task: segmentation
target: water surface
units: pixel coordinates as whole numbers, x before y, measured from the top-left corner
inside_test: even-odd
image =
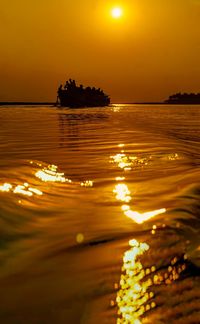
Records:
[[[1,290],[0,305],[0,322],[5,324],[44,323],[119,324],[158,323],[199,323],[200,313],[200,285],[199,281],[200,247],[200,106],[114,105],[108,108],[61,109],[52,107],[0,107],[0,284]]]

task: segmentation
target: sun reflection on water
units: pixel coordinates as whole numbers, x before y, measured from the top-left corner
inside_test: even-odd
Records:
[[[124,253],[120,281],[114,284],[114,288],[117,289],[116,300],[111,300],[110,304],[113,308],[117,304],[118,312],[117,324],[125,324],[152,323],[151,317],[149,321],[146,317],[146,313],[152,310],[160,304],[160,300],[158,295],[159,289],[166,291],[167,287],[171,285],[180,278],[181,274],[187,269],[187,265],[186,261],[187,259],[186,255],[178,256],[173,257],[169,263],[164,266],[159,266],[158,270],[155,265],[144,266],[145,259],[148,259],[147,264],[151,264],[151,259],[154,263],[155,261],[150,254],[150,246],[146,243],[142,243],[135,239],[129,240],[129,249]],[[155,288],[160,285],[160,288]],[[149,313],[148,316],[152,316]]]
[[[66,182],[71,183],[72,181],[72,180],[65,178],[64,173],[61,173],[57,171],[58,167],[54,165],[48,165],[48,166],[43,168],[43,169],[36,172],[35,175],[37,177],[43,181],[46,182]]]
[[[126,170],[126,171],[131,170],[132,162],[126,155],[127,154],[121,153],[116,154],[115,156],[111,156],[112,159],[114,163],[118,164],[119,168]]]
[[[146,243],[141,243],[135,239],[129,240],[129,249],[124,253],[122,270],[119,284],[115,282],[114,286],[117,291],[116,301],[111,300],[110,304],[113,308],[116,304],[118,308],[118,313],[117,324],[137,324],[146,323],[145,313],[157,307],[157,297],[155,293],[155,287],[163,285],[168,286],[180,278],[181,273],[186,270],[186,260],[185,256],[175,256],[168,262],[164,261],[164,266],[157,269],[154,263],[157,260],[150,258],[150,246]],[[134,210],[130,204],[132,200],[131,192],[125,182],[125,176],[120,176],[115,178],[117,183],[114,188],[113,191],[117,200],[122,202],[121,209],[125,216],[130,218],[135,222],[139,224],[143,223],[156,216],[166,212],[166,208],[140,213]],[[148,165],[149,162],[152,161],[152,157],[140,158],[133,156],[127,156],[124,151],[111,157],[112,162],[117,164],[120,169],[126,172],[128,167],[131,170],[133,166],[142,165]],[[155,235],[159,229],[163,229],[167,226],[162,223],[160,227],[154,224],[149,232],[154,235]],[[173,161],[179,158],[178,154],[170,154],[166,156],[168,161],[169,160]],[[124,148],[124,144],[119,144],[117,147]],[[149,266],[145,268],[143,264],[148,264]],[[142,256],[147,253],[146,257]],[[142,262],[146,259],[146,262]]]
[[[93,187],[93,181],[89,180],[88,180],[85,181],[80,183],[81,186],[84,187]]]
[[[131,171],[133,167],[143,167],[147,166],[154,161],[157,162],[162,162],[167,160],[171,161],[175,161],[181,158],[180,157],[177,153],[171,153],[164,155],[141,155],[141,154],[137,156],[133,155],[127,155],[124,150],[125,145],[123,144],[119,144],[118,147],[123,149],[118,153],[113,156],[109,157],[111,158],[111,163],[113,163],[117,164],[119,168],[124,170],[125,171]]]
[[[45,183],[49,182],[58,183],[65,183],[77,185],[83,187],[93,187],[93,181],[89,180],[84,181],[80,182],[72,182],[72,180],[65,177],[65,174],[62,172],[58,172],[58,166],[54,165],[50,165],[44,166],[44,164],[32,161],[30,161],[30,164],[36,166],[38,170],[34,171],[34,175],[40,180]],[[13,181],[14,184],[8,183],[7,182],[1,185],[0,186],[0,192],[5,193],[10,193],[27,196],[27,197],[38,196],[42,196],[43,192],[40,190],[36,188],[31,186],[26,182],[22,184],[17,184],[16,186],[16,180]],[[21,204],[21,200],[17,201]]]
[[[30,197],[34,195],[32,194],[40,196],[44,193],[36,188],[34,188],[30,187],[28,183],[24,183],[23,185],[19,185],[15,186],[8,183],[4,183],[4,184],[0,186],[0,191],[3,192],[11,192],[15,194],[20,194],[25,196],[29,196]]]
[[[3,192],[7,192],[11,191],[12,187],[12,185],[8,183],[4,183],[4,184],[0,186],[0,191]]]
[[[114,189],[113,192],[116,193],[116,199],[127,203],[132,199],[130,195],[130,192],[128,188],[125,184],[117,184]]]
[[[145,271],[138,257],[145,253],[149,248],[148,244],[139,242],[134,239],[129,241],[130,249],[124,253],[123,261],[122,272],[120,280],[119,289],[117,293],[116,301],[118,308],[118,315],[117,324],[137,324],[141,323],[140,318],[146,311],[152,308],[156,307],[155,302],[150,302],[154,295],[153,292],[148,291],[148,288],[153,284],[151,279],[144,280],[145,275]],[[155,267],[151,267],[150,272],[155,272]]]
[[[111,106],[113,107],[112,108],[113,112],[120,112],[120,110],[121,110],[123,105],[119,104],[115,104]]]
[[[124,170],[125,171],[131,171],[133,167],[138,166],[147,166],[152,159],[152,156],[147,157],[129,156],[124,152],[124,148],[121,152],[113,156],[111,156],[111,162],[117,164],[119,168]],[[118,146],[119,148],[123,148],[124,146],[124,144],[119,144]]]
[[[128,187],[125,183],[121,183],[121,181],[125,180],[125,177],[116,177],[116,181],[119,182],[115,187],[113,191],[116,195],[116,199],[122,202],[127,203],[121,206],[122,210],[123,211],[125,216],[133,220],[137,223],[140,224],[160,214],[166,213],[166,209],[164,208],[148,212],[140,213],[134,210],[132,210],[128,203],[132,200],[131,193]],[[130,169],[131,170],[130,166],[133,166],[133,163],[142,164],[148,164],[148,158],[138,158],[135,156],[129,156],[129,157],[124,153],[120,153],[113,156],[111,156],[112,162],[117,163],[118,167],[124,170]],[[121,148],[125,146],[124,144],[119,144],[118,147]],[[149,159],[151,160],[151,155]]]
[[[113,191],[116,195],[116,199],[118,200],[126,203],[122,205],[121,208],[124,213],[125,216],[133,220],[137,223],[140,224],[160,214],[162,214],[166,212],[166,209],[164,208],[148,212],[140,213],[131,209],[131,207],[127,204],[128,203],[132,200],[130,191],[129,190],[127,185],[123,183],[124,184],[121,183],[116,185]]]

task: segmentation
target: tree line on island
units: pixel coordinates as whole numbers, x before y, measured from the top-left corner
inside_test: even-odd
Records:
[[[169,97],[166,101],[165,99],[165,103],[170,104],[200,104],[200,93],[182,93],[181,92],[174,94],[169,96]]]

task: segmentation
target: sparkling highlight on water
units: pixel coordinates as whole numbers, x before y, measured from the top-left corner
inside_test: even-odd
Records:
[[[64,173],[57,172],[57,169],[58,167],[54,165],[50,165],[47,167],[43,168],[43,169],[36,172],[35,175],[38,178],[45,182],[67,182],[71,183],[72,181],[69,179],[65,178]]]
[[[122,272],[119,285],[119,289],[117,293],[116,301],[118,308],[118,315],[117,324],[137,324],[141,323],[141,316],[147,311],[156,306],[156,304],[150,303],[149,300],[154,296],[153,292],[146,291],[152,285],[152,281],[150,279],[144,280],[145,276],[145,272],[142,264],[138,258],[143,254],[149,249],[149,245],[145,243],[141,243],[134,239],[129,241],[130,249],[124,253],[123,261]]]
[[[4,184],[0,186],[0,191],[3,192],[11,192],[15,194],[18,194],[30,197],[34,195],[32,194],[39,196],[43,195],[43,192],[41,191],[36,188],[29,187],[29,184],[27,183],[22,184],[24,185],[17,185],[15,186],[8,183],[4,183]]]

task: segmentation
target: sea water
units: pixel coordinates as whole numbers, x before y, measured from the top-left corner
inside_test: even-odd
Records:
[[[193,323],[200,322],[200,150],[200,106],[134,105],[112,105],[111,107],[101,108],[64,109],[53,107],[16,106],[0,108],[0,310],[0,324],[44,324],[49,323],[86,324]]]

